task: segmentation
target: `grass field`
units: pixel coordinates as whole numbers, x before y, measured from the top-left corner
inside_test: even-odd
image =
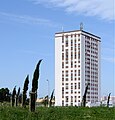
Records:
[[[78,107],[80,108],[74,107],[52,107],[48,108],[42,107],[38,107],[34,113],[29,112],[28,108],[21,108],[19,107],[15,108],[15,107],[13,108],[9,106],[0,106],[0,120],[115,120],[115,107],[113,108],[106,108],[102,107],[92,108],[86,108]]]

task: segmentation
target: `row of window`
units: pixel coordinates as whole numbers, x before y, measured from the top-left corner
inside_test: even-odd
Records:
[[[72,90],[74,86],[74,89],[78,89],[76,88],[80,89],[80,82],[77,83],[79,84],[75,83],[73,87],[73,85],[71,82],[71,90]],[[67,82],[65,85],[65,90],[68,90],[70,86],[69,85]],[[62,88],[62,93],[64,90],[64,85]]]
[[[69,97],[67,96],[65,96],[65,102],[69,102]],[[77,96],[74,96],[75,103],[76,101],[77,103]],[[70,101],[73,102],[73,97],[72,95]],[[81,97],[79,96],[78,96],[79,99]],[[80,101],[81,100],[78,101],[79,103]]]
[[[76,60],[77,58],[77,54],[78,56],[78,59],[80,59],[80,52],[79,50],[78,54],[75,52],[74,57]],[[65,60],[68,60],[69,58],[68,51],[65,55]],[[71,61],[73,58],[73,52],[71,52]],[[62,53],[62,60],[64,60],[64,53]]]
[[[74,81],[72,80],[76,81],[78,81],[76,80],[80,81],[80,77],[76,78],[78,77],[73,78],[75,79],[71,78],[71,81]],[[69,78],[67,76],[64,80],[64,77],[62,77],[62,81],[69,81]]]
[[[79,81],[77,85],[77,83],[72,84],[74,83],[71,83],[71,89],[75,88],[73,89],[75,89],[79,88],[77,89],[80,89],[80,83]],[[69,83],[65,83],[65,88],[68,88],[69,87]],[[64,87],[64,83],[62,82],[63,87]]]
[[[85,48],[89,49],[90,48],[96,50],[98,50],[98,44],[90,43],[92,44],[85,44]]]
[[[78,76],[80,76],[80,70],[76,71],[78,70],[74,70],[74,75],[76,76],[78,72]],[[69,75],[69,71],[67,69],[65,72],[65,76],[68,77]],[[73,76],[73,70],[71,70],[71,76]],[[62,71],[62,77],[64,77],[64,71]]]
[[[87,39],[86,42],[89,43],[90,43],[89,40],[93,41],[94,43],[98,43],[98,39],[95,39],[89,36],[85,36],[85,39]]]
[[[62,106],[64,106],[64,100],[62,100]],[[69,106],[68,102],[67,104],[66,102],[65,106]],[[80,100],[76,101],[74,102],[79,102],[80,104]],[[73,106],[73,103],[71,103],[71,106]]]
[[[66,66],[64,62],[62,62],[62,70],[64,68],[68,68],[69,66],[68,65],[68,61],[66,61]],[[71,62],[71,68],[74,68],[72,67],[77,68],[77,65],[74,65],[73,67],[73,62]],[[80,60],[78,60],[78,63],[80,63]]]

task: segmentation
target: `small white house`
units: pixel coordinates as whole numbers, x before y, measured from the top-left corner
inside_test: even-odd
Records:
[[[87,105],[85,106],[90,107],[99,107],[100,106],[100,102],[97,102],[93,103],[89,102],[85,104]]]

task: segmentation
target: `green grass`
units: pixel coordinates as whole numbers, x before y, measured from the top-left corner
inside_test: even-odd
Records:
[[[52,108],[39,107],[35,110],[37,111],[33,113],[29,112],[28,108],[24,108],[26,109],[19,107],[15,108],[15,107],[13,108],[9,106],[0,106],[0,120],[115,120],[115,108],[106,108],[102,107],[92,108],[86,108],[78,107],[80,108],[74,107],[50,107]]]

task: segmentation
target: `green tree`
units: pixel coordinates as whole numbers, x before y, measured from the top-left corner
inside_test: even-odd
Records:
[[[88,87],[89,83],[88,83],[85,89],[85,90],[82,101],[82,106],[85,107],[86,105],[86,96],[88,89]]]
[[[111,94],[110,92],[108,98],[107,103],[107,107],[109,107],[110,96]]]
[[[12,99],[11,97],[12,101],[12,106],[14,106],[15,100],[16,90],[16,86],[15,86],[12,93]]]
[[[23,89],[22,100],[22,106],[25,107],[26,107],[26,106],[25,102],[26,104],[27,93],[29,81],[29,76],[28,74],[25,80]]]
[[[40,69],[39,71],[40,64],[42,60],[43,59],[39,60],[39,61],[37,65],[33,75],[32,86],[32,91],[30,93],[30,111],[34,112],[35,110],[35,102],[37,98],[37,93],[38,85],[39,73]]]
[[[16,102],[15,100],[16,104],[15,102],[16,106],[17,106],[19,102],[20,89],[20,88],[19,86],[18,91],[16,95]]]
[[[32,83],[32,92],[36,92],[38,88],[38,84],[39,74],[39,70],[40,64],[42,60],[43,59],[39,60],[39,61],[34,72]]]
[[[1,102],[5,101],[10,102],[10,98],[11,94],[9,93],[9,89],[7,88],[1,88],[0,91],[0,102]]]
[[[51,96],[49,104],[50,108],[52,106],[52,102],[54,93],[54,91],[53,89]]]

